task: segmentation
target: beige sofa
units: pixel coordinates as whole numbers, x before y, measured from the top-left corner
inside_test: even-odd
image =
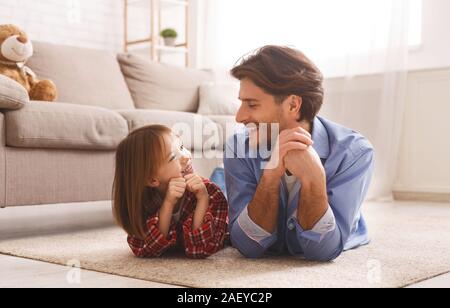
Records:
[[[210,159],[202,158],[199,154],[205,151],[201,141],[184,136],[184,142],[198,158],[194,159],[194,166],[200,174],[206,177],[222,162],[219,155],[223,150],[223,134],[226,123],[233,122],[234,117],[221,115],[209,117],[197,115],[199,100],[199,85],[214,79],[213,73],[172,67],[155,63],[128,54],[116,55],[108,52],[61,46],[37,42],[35,46],[35,54],[28,64],[39,77],[52,79],[60,90],[57,103],[26,102],[23,91],[17,84],[5,78],[0,79],[0,207],[110,200],[114,171],[114,156],[116,147],[129,132],[141,126],[152,124],[164,124],[170,126],[179,122],[198,129],[199,122],[210,127],[214,126],[220,134],[220,140],[206,155]]]

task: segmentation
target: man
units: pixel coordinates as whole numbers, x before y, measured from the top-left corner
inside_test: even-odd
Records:
[[[264,135],[261,128],[264,123],[278,123],[280,132],[277,142],[273,142],[271,156],[267,160],[260,156],[250,157],[251,146],[248,132],[243,136],[235,135],[228,143],[224,161],[227,188],[230,207],[230,232],[233,245],[246,257],[257,258],[267,255],[288,253],[314,261],[332,261],[345,250],[352,249],[369,243],[366,225],[360,211],[372,177],[374,153],[372,145],[362,136],[354,131],[317,116],[323,102],[323,76],[314,64],[302,53],[291,48],[276,46],[266,46],[234,68],[230,73],[241,82],[240,97],[242,104],[236,116],[237,122],[257,127],[257,133]],[[239,151],[234,147],[242,137],[245,142],[245,157],[239,157]]]

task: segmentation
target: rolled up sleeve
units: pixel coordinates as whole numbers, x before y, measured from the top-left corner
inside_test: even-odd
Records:
[[[241,229],[243,234],[248,238],[257,243],[265,250],[269,248],[276,242],[277,238],[277,231],[272,234],[263,229],[258,225],[249,217],[248,212],[248,207],[246,207],[241,214],[238,219],[237,224],[240,229]]]
[[[176,245],[177,239],[177,234],[176,230],[175,225],[171,225],[169,233],[167,237],[160,232],[158,228],[159,216],[158,217],[158,213],[147,220],[147,234],[146,239],[142,240],[134,236],[128,236],[128,243],[134,255],[140,258],[152,258],[159,257],[165,252],[172,247]]]
[[[266,252],[277,240],[277,233],[269,234],[253,222],[248,215],[248,205],[252,200],[256,191],[258,183],[249,162],[244,159],[238,158],[230,158],[226,157],[224,160],[225,170],[225,175],[229,205],[230,225],[230,234],[232,245],[242,253],[245,257],[252,258],[258,258],[263,256]]]
[[[343,252],[345,244],[357,222],[360,215],[360,210],[366,195],[372,178],[374,154],[372,148],[365,151],[361,154],[348,160],[346,166],[332,178],[328,180],[327,189],[328,195],[329,209],[322,219],[318,222],[313,230],[307,231],[303,230],[298,222],[297,217],[291,217],[288,222],[288,245],[292,253],[298,255],[302,255],[308,260],[324,262],[334,260]]]
[[[295,211],[294,214],[290,218],[288,222],[288,229],[295,227],[298,233],[299,237],[303,238],[306,240],[312,241],[318,243],[320,243],[328,233],[333,232],[336,228],[336,220],[333,212],[330,206],[329,206],[327,211],[323,217],[316,223],[312,230],[306,231],[302,228],[298,221],[297,215],[298,211]]]

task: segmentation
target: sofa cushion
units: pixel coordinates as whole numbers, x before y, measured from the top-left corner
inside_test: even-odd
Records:
[[[86,49],[73,47],[55,45],[41,42],[34,42],[34,54],[27,64],[37,75],[41,79],[50,79],[54,81],[58,89],[58,101],[67,103],[102,107],[112,109],[117,109],[134,108],[133,102],[116,58],[116,55],[107,51]]]
[[[239,92],[240,88],[239,83],[233,82],[226,83],[224,82],[217,83],[215,82],[211,82],[200,85],[200,100],[198,113],[204,115],[235,115],[238,111],[241,104],[239,100]]]
[[[214,78],[212,72],[183,68],[157,63],[135,55],[129,54],[119,54],[118,59],[136,107],[142,109],[147,109],[168,110],[190,112],[197,112],[199,105],[199,88],[201,84],[210,81]]]
[[[190,149],[193,151],[204,151],[216,149],[221,149],[223,146],[220,136],[219,137],[220,130],[216,124],[208,118],[194,113],[168,111],[160,110],[121,110],[117,111],[128,121],[129,130],[132,131],[145,126],[158,124],[159,125],[165,125],[181,136],[185,147]]]
[[[22,108],[24,105],[29,103],[29,96],[26,89],[21,85],[15,81],[3,75],[0,75],[0,109],[14,110]]]
[[[120,114],[114,111],[98,107],[84,106],[61,103],[53,103],[35,102],[33,101],[22,109],[15,111],[9,111],[5,113],[7,146],[26,148],[82,149],[83,150],[114,150],[118,145],[128,134],[128,128],[127,123]]]

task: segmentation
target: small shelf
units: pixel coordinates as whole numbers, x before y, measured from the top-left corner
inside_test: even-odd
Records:
[[[187,48],[186,48],[184,44],[179,44],[181,45],[174,46],[156,45],[155,48],[158,52],[163,53],[183,53],[187,54],[189,52]],[[130,44],[131,50],[143,50],[141,49],[150,50],[153,46],[150,40],[139,40],[141,41],[136,41],[128,43]],[[150,46],[147,48],[139,48],[139,45],[147,44],[150,43]]]
[[[152,38],[148,38],[146,39],[145,39],[129,41],[127,43],[128,46],[138,45],[146,43],[152,43]]]
[[[162,53],[179,53],[185,55],[185,65],[189,67],[189,11],[190,7],[189,0],[124,0],[124,19],[125,23],[124,40],[124,49],[126,53],[132,47],[136,47],[143,44],[148,44],[150,50],[149,55],[153,61],[160,61]],[[182,7],[185,12],[185,42],[174,46],[166,46],[162,44],[162,40],[160,36],[162,15],[161,11],[167,9],[173,9]],[[130,8],[150,11],[150,19],[148,25],[149,25],[151,34],[149,38],[138,39],[130,40],[128,30],[129,12]]]
[[[159,52],[177,53],[188,53],[188,49],[186,47],[182,46],[173,46],[157,45],[156,48]]]

